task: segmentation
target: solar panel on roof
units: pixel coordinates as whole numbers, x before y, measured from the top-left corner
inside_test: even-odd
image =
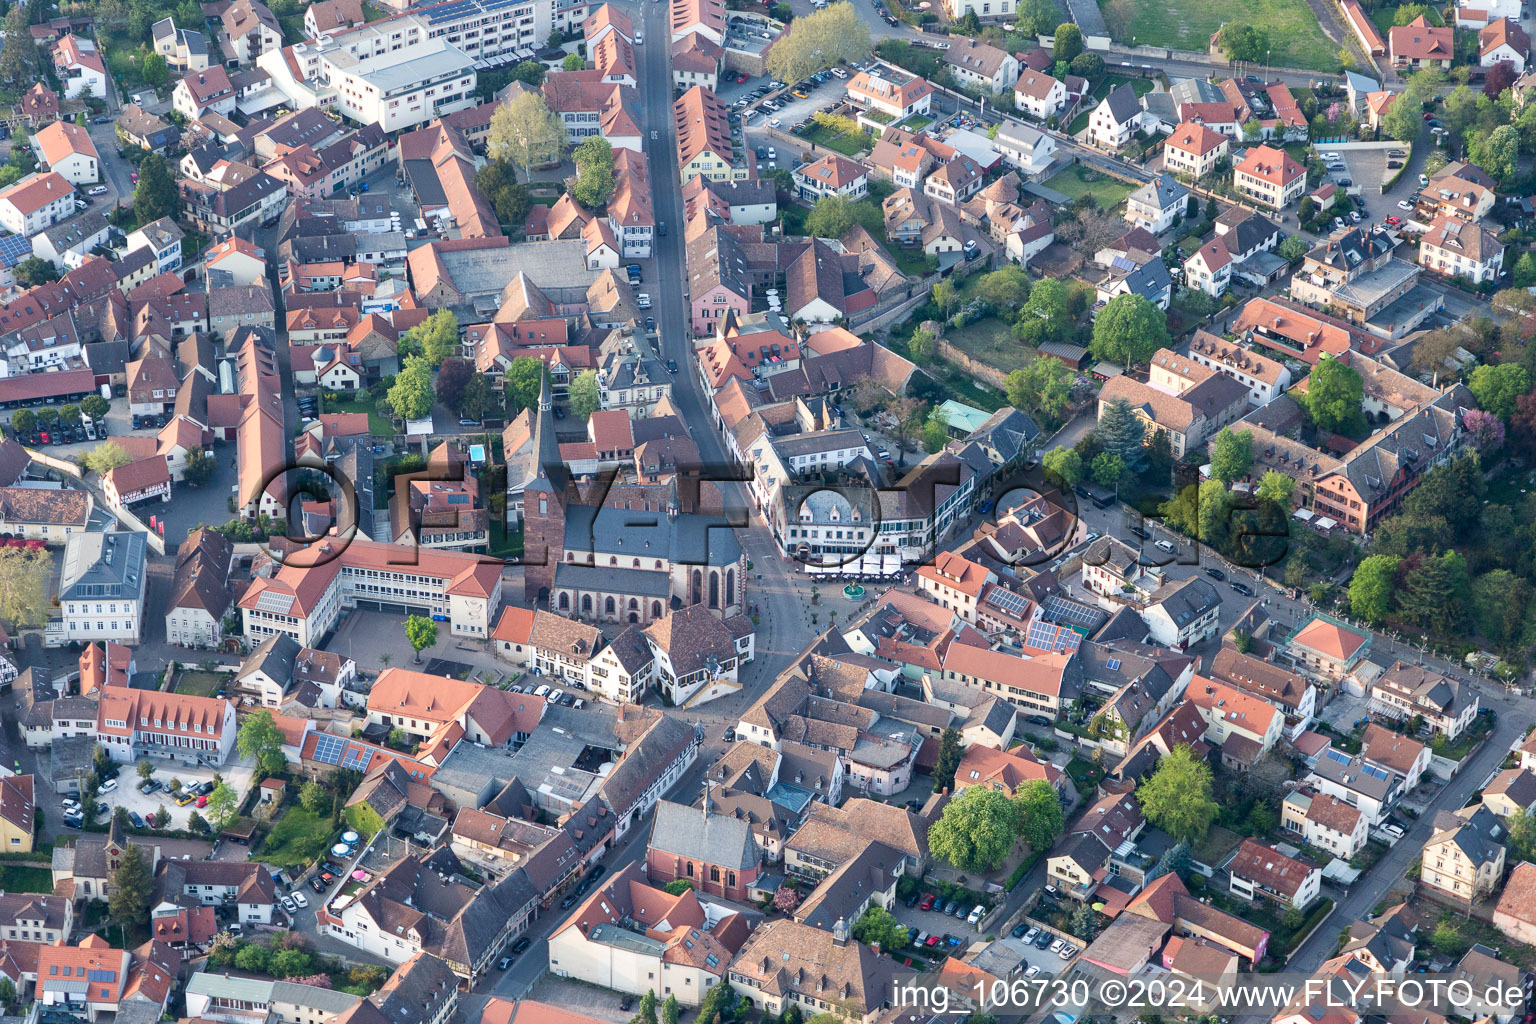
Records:
[[[1121,665],[1120,659],[1113,658],[1108,660],[1107,667],[1109,671],[1118,671]]]
[[[28,238],[21,235],[9,235],[0,239],[0,262],[9,267],[14,267],[29,257],[33,254],[32,248]]]
[[[1044,608],[1046,617],[1052,620],[1069,624],[1091,627],[1102,620],[1104,614],[1098,609],[1054,595],[1045,599]]]
[[[1351,760],[1349,756],[1337,750],[1330,749],[1328,752],[1329,759],[1341,764],[1347,765]]]
[[[294,599],[291,595],[273,591],[268,591],[258,595],[257,606],[259,611],[287,614],[292,606]]]
[[[347,745],[346,740],[340,737],[328,734],[318,734],[313,758],[317,761],[330,764],[340,764],[343,752]]]
[[[1388,778],[1387,772],[1377,766],[1367,763],[1363,763],[1361,767],[1363,772],[1373,778],[1384,781]]]
[[[347,747],[345,755],[342,760],[341,765],[344,769],[363,770],[371,759],[371,751],[354,744]]]
[[[989,593],[988,602],[1005,611],[1016,614],[1022,613],[1027,607],[1027,601],[1020,595],[1012,591],[995,586]]]

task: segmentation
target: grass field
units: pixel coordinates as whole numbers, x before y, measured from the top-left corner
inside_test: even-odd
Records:
[[[989,317],[958,329],[945,331],[945,339],[972,357],[1006,373],[1032,363],[1035,353],[1030,347],[1013,338],[1009,324],[996,317]]]
[[[1073,165],[1045,182],[1045,186],[1060,192],[1073,199],[1089,194],[1095,195],[1101,211],[1109,212],[1125,200],[1126,196],[1134,190],[1134,186],[1104,173],[1085,168],[1081,165]]]
[[[175,692],[185,694],[211,697],[232,677],[219,673],[195,671],[181,671],[175,684]]]
[[[873,136],[860,131],[856,136],[831,131],[818,124],[803,136],[806,140],[835,151],[849,157],[853,157],[873,145]]]
[[[300,805],[294,804],[282,809],[272,830],[259,853],[263,862],[285,868],[302,868],[316,861],[326,850],[332,833],[329,817],[313,814]]]
[[[1306,0],[1099,0],[1115,41],[1203,52],[1207,50],[1211,36],[1226,22],[1241,22],[1266,29],[1272,48],[1269,62],[1274,66],[1337,72],[1339,47],[1324,35]]]
[[[1371,19],[1385,40],[1393,26],[1398,6],[1382,6],[1370,12]],[[1444,19],[1440,12],[1431,7],[1427,7],[1426,19],[1430,24],[1438,27],[1444,25]]]

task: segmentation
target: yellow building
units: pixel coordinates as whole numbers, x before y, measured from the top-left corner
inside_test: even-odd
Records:
[[[15,775],[0,780],[0,850],[11,853],[21,852],[25,853],[32,852],[34,836],[34,778],[30,775]]]

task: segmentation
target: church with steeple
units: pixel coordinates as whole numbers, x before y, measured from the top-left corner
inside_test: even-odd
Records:
[[[714,483],[680,488],[677,475],[655,484],[574,479],[562,460],[556,435],[549,384],[546,376],[521,460],[515,465],[508,445],[509,510],[514,484],[520,489],[524,542],[525,599],[529,605],[590,622],[646,625],[680,608],[700,603],[722,619],[745,612],[746,552],[725,516],[698,511],[700,490],[714,491]]]

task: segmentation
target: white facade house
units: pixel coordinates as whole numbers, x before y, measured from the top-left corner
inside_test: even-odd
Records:
[[[1504,246],[1494,234],[1478,223],[1469,223],[1459,218],[1442,215],[1436,218],[1420,240],[1418,263],[1426,269],[1450,277],[1465,277],[1476,283],[1497,281],[1503,269]]]
[[[1191,577],[1159,587],[1148,598],[1148,603],[1140,614],[1148,626],[1151,642],[1184,650],[1215,634],[1219,627],[1217,620],[1221,599],[1214,587],[1204,580]]]
[[[1118,150],[1127,144],[1140,123],[1143,111],[1140,101],[1129,84],[1121,84],[1112,89],[1097,106],[1090,117],[1089,128],[1089,141],[1098,148],[1109,150]]]
[[[1230,287],[1233,265],[1233,260],[1222,240],[1218,238],[1205,243],[1185,260],[1183,265],[1186,287],[1204,292],[1213,297],[1218,297]]]
[[[992,141],[992,149],[1003,157],[1004,162],[1029,176],[1042,175],[1051,165],[1057,151],[1057,145],[1054,137],[1023,124],[1007,121],[1000,126]]]
[[[74,185],[93,184],[99,179],[99,155],[87,129],[68,121],[57,121],[36,132],[32,139],[32,145],[41,165],[58,173]]]
[[[50,621],[44,636],[50,645],[111,640],[133,645],[139,641],[145,588],[146,535],[136,532],[104,533],[72,533],[66,544],[58,590],[61,618]]]
[[[0,191],[0,226],[13,233],[29,237],[75,213],[75,187],[58,172],[48,171],[33,174]]]
[[[1021,74],[1014,86],[1015,108],[1037,120],[1043,121],[1060,112],[1068,101],[1067,89],[1062,81],[1048,74],[1027,68]]]
[[[959,20],[973,10],[980,18],[1012,18],[1016,12],[1016,0],[944,0],[944,7],[951,21]]]
[[[73,33],[63,35],[54,46],[52,55],[55,71],[62,85],[62,98],[73,99],[88,96],[104,99],[107,95],[107,73],[104,61],[94,42]]]
[[[1154,235],[1160,234],[1173,226],[1175,219],[1186,212],[1190,193],[1188,188],[1168,174],[1163,174],[1156,179],[1138,188],[1127,197],[1127,206],[1124,220],[1133,227],[1140,227]]]

